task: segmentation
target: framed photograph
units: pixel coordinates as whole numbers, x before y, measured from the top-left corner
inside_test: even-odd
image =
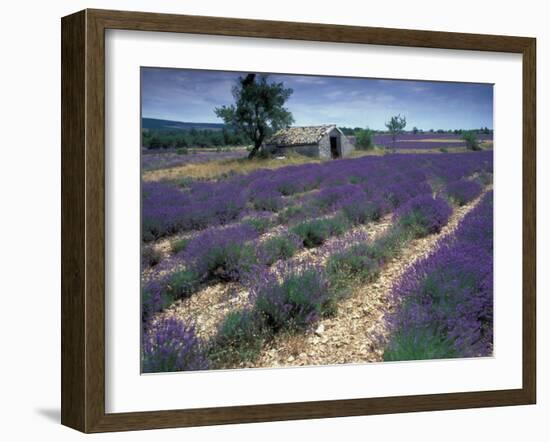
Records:
[[[535,38],[96,10],[87,10],[62,18],[62,423],[84,433],[529,404],[536,401],[535,288],[536,275]]]

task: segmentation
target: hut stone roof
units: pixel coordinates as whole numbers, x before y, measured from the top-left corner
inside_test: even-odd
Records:
[[[278,130],[266,143],[281,146],[291,146],[315,144],[319,142],[323,136],[336,127],[336,125],[323,125],[319,126],[290,127]]]

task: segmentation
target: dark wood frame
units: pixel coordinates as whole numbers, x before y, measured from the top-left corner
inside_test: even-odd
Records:
[[[534,404],[536,400],[536,107],[536,40],[532,38],[317,24],[100,10],[86,10],[62,18],[62,376],[61,423],[84,432],[98,432],[346,416],[527,404]],[[520,389],[292,403],[110,414],[105,413],[105,305],[104,301],[105,197],[105,81],[105,29],[117,29],[286,39],[516,53],[523,55],[523,385]]]

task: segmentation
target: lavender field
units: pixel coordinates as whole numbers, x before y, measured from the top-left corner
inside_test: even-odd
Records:
[[[246,157],[247,153],[245,149],[233,149],[218,152],[214,149],[205,150],[193,149],[162,149],[152,152],[148,151],[142,152],[142,159],[141,163],[143,171],[149,171],[162,169],[176,167],[188,164],[197,164],[206,163],[213,160],[219,161],[224,160],[237,159]]]
[[[400,153],[317,162],[225,174],[212,179],[159,179],[142,182],[142,371],[147,372],[263,367],[487,356],[492,355],[492,150],[478,152],[405,154]],[[152,154],[143,155],[143,171],[166,168],[181,164],[176,153],[173,158],[156,164]],[[400,144],[423,143],[414,137],[411,141],[399,140]],[[421,134],[433,138],[440,134]]]
[[[374,143],[379,146],[387,148],[404,149],[423,149],[458,148],[466,148],[466,143],[459,134],[445,133],[404,133],[398,135],[394,146],[391,134],[378,134],[374,136]],[[488,146],[492,146],[493,134],[476,134],[477,139]]]

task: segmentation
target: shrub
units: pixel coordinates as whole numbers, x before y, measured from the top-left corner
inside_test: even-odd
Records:
[[[282,330],[294,331],[304,329],[315,322],[328,311],[331,304],[332,295],[329,289],[328,283],[321,269],[313,266],[294,267],[282,268],[280,276],[276,272],[263,274],[251,289],[251,293],[255,311],[262,316],[266,326],[274,332]]]
[[[203,279],[218,279],[224,281],[237,281],[250,271],[256,263],[256,259],[253,246],[247,242],[258,236],[258,232],[248,225],[242,224],[222,229],[210,229],[202,232],[190,241],[184,253],[184,258],[191,268]]]
[[[290,206],[285,209],[278,214],[278,222],[282,224],[286,224],[292,221],[305,218],[306,214],[305,209],[301,206]]]
[[[320,209],[321,213],[331,212],[338,209],[344,205],[357,200],[364,198],[365,195],[360,186],[352,184],[345,184],[343,185],[325,187],[315,194],[311,195],[310,204]]]
[[[486,186],[493,183],[493,174],[489,172],[485,171],[481,171],[477,176],[476,179],[482,186]]]
[[[438,233],[447,222],[453,212],[448,204],[443,198],[439,197],[434,198],[430,195],[420,195],[410,200],[396,211],[395,217],[399,225],[410,232],[417,237],[421,237],[429,234]]]
[[[287,259],[293,256],[302,245],[302,242],[299,237],[291,233],[287,233],[269,238],[260,244],[258,252],[260,262],[266,265],[271,265],[281,259]]]
[[[146,267],[147,266],[154,266],[158,264],[162,259],[162,253],[155,248],[151,246],[142,246],[142,266]]]
[[[258,355],[267,336],[267,331],[261,317],[254,311],[250,309],[240,309],[242,310],[231,311],[227,314],[219,326],[211,345],[209,353],[212,360],[221,366],[234,364],[239,362],[252,360]]]
[[[176,254],[184,250],[189,242],[189,238],[179,238],[181,239],[176,239],[172,241],[170,246],[173,253]]]
[[[208,361],[204,353],[201,343],[197,337],[193,326],[188,326],[182,321],[172,317],[161,318],[149,325],[144,334],[142,341],[142,371],[146,373],[169,372],[173,371],[194,370],[204,370],[208,368]]]
[[[143,287],[141,292],[142,320],[144,325],[153,314],[164,309],[173,303],[175,299],[171,294],[164,292],[161,283],[155,281],[150,283]]]
[[[264,211],[278,212],[283,206],[283,201],[280,193],[274,189],[273,189],[255,193],[251,196],[251,202],[254,209]]]
[[[364,197],[363,201],[352,200],[342,207],[342,211],[346,218],[353,224],[357,225],[379,220],[384,211],[382,202],[375,200],[368,200]]]
[[[341,215],[334,216],[336,217],[307,221],[299,224],[291,229],[292,233],[296,234],[302,241],[305,247],[310,248],[318,246],[324,243],[326,239],[332,235],[337,235],[341,234],[349,228],[349,223],[345,217]]]
[[[356,144],[357,148],[365,150],[369,150],[374,147],[373,136],[373,132],[369,128],[365,129],[361,129],[356,132]]]
[[[185,147],[181,147],[176,149],[176,153],[179,155],[187,155],[189,152],[187,148]]]
[[[244,225],[248,225],[260,234],[266,232],[273,224],[271,218],[267,216],[258,216],[256,217],[249,218],[243,221]]]
[[[456,351],[452,343],[436,330],[431,327],[425,327],[423,328],[414,328],[403,330],[393,336],[389,345],[385,348],[383,356],[384,361],[399,361],[416,360],[439,359],[452,358],[457,356]]]
[[[370,254],[372,258],[382,262],[385,262],[398,255],[403,247],[410,239],[412,235],[408,230],[398,225],[393,227],[385,234],[370,245]]]
[[[171,274],[167,279],[164,287],[163,292],[168,298],[173,300],[190,296],[198,287],[200,280],[199,274],[193,269],[183,269]]]
[[[462,133],[462,138],[466,143],[466,147],[470,150],[476,151],[480,151],[481,149],[476,133],[473,131],[466,131]]]
[[[478,182],[469,180],[461,179],[462,180],[455,181],[447,185],[445,191],[449,198],[458,205],[461,206],[473,200],[482,193],[482,188]]]
[[[351,281],[365,283],[373,281],[378,275],[380,268],[380,263],[373,255],[371,245],[365,243],[361,243],[353,246],[343,251],[334,254],[330,256],[327,262],[326,271],[329,279],[334,286],[344,286]]]
[[[324,220],[313,220],[304,222],[292,228],[292,232],[301,238],[304,246],[308,248],[319,246],[330,236],[330,225]]]

